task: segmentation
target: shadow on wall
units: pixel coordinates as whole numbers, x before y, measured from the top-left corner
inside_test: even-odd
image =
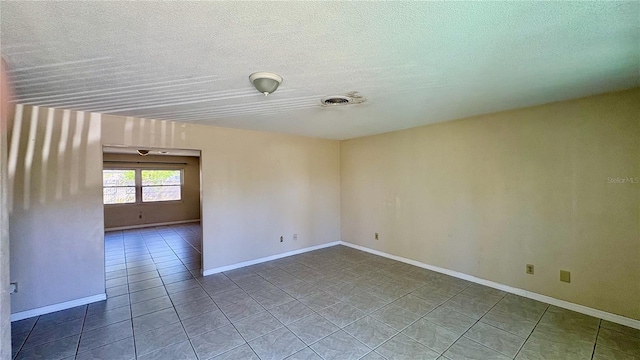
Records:
[[[19,283],[19,292],[12,295],[12,313],[38,308],[81,298],[103,294],[105,289],[103,266],[104,260],[102,197],[102,172],[101,115],[97,114],[17,105],[10,135],[8,161],[8,200],[10,231],[10,253],[11,281]]]
[[[92,154],[88,149],[93,146],[100,150],[100,115],[95,113],[73,112],[68,110],[42,109],[38,107],[26,107],[18,104],[10,136],[8,165],[9,185],[9,208],[13,211],[19,209],[27,212],[34,203],[42,204],[61,200],[68,195],[77,195],[87,188],[96,187],[102,180],[89,173],[91,169],[100,165],[95,163],[96,159],[88,156]]]

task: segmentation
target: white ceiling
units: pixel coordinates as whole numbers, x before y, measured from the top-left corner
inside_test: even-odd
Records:
[[[640,2],[176,2],[1,2],[1,52],[9,64],[19,103],[230,127],[290,133],[333,139],[345,139],[482,114],[640,86]],[[285,77],[282,86],[267,98],[254,90],[247,77],[255,71],[273,71]],[[355,91],[369,100],[362,104],[328,108],[320,105],[322,96],[344,94]]]

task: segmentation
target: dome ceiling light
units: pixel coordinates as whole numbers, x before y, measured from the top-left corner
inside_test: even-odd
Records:
[[[276,91],[279,85],[282,83],[283,79],[280,75],[274,73],[266,72],[255,72],[250,75],[249,79],[254,86],[258,91],[262,93],[266,96]]]

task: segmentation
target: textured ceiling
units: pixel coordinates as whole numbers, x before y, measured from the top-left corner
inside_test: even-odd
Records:
[[[640,2],[184,2],[1,2],[1,52],[9,64],[19,103],[114,114],[341,139],[373,134],[487,113],[640,86]],[[273,95],[266,97],[254,90],[247,77],[255,71],[273,71],[285,77],[282,85]],[[322,107],[319,101],[323,96],[345,94],[355,91],[367,99],[365,103],[340,107]]]

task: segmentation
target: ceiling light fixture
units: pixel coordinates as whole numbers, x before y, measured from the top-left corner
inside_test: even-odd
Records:
[[[150,150],[144,150],[141,149],[137,150],[137,153],[141,156],[147,156],[149,154]]]
[[[280,75],[274,73],[266,72],[255,72],[250,75],[249,79],[254,86],[258,91],[262,93],[266,96],[276,91],[279,85],[282,83],[283,79]]]

